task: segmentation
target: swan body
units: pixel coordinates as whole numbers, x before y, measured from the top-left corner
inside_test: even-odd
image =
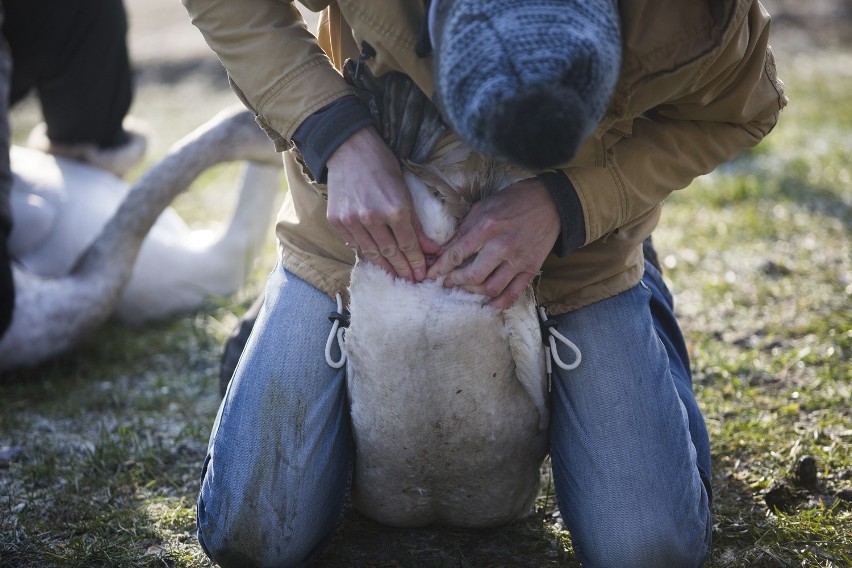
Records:
[[[358,262],[353,270],[349,287],[351,323],[345,334],[347,378],[356,451],[352,502],[361,512],[381,522],[396,526],[422,526],[434,523],[468,527],[487,527],[509,522],[528,514],[538,493],[541,463],[547,450],[548,407],[545,356],[531,288],[509,309],[502,311],[484,305],[487,298],[458,289],[446,289],[437,281],[414,283],[393,277],[370,263]],[[418,167],[410,163],[404,174],[425,234],[440,244],[450,238],[473,200],[529,175],[500,169],[462,146]]]
[[[80,253],[88,247],[114,212],[127,190],[126,184],[105,170],[67,158],[58,157],[29,148],[11,146],[10,153],[13,182],[11,192],[11,205],[15,222],[8,243],[11,255],[24,270],[46,277],[58,277],[69,273]]]
[[[192,230],[172,207],[166,207],[146,236],[134,266],[131,278],[122,292],[116,305],[114,316],[125,323],[141,323],[196,309],[211,295],[229,296],[242,285],[254,256],[270,227],[275,198],[280,188],[280,165],[249,163],[246,167],[235,214],[227,230],[220,233],[209,230]],[[10,154],[13,174],[12,205],[15,224],[9,244],[11,253],[24,270],[45,277],[57,278],[69,274],[79,256],[93,242],[129,191],[131,187],[109,172],[81,162],[48,154],[28,148],[12,147]]]
[[[15,178],[11,200],[16,222],[9,244],[13,255],[20,263],[12,267],[16,290],[16,302],[12,325],[0,342],[0,370],[34,365],[71,348],[114,314],[124,321],[139,322],[197,308],[208,294],[231,294],[243,282],[247,268],[271,224],[275,196],[279,189],[280,160],[248,111],[227,109],[177,143],[170,152],[129,187],[111,174],[91,166],[17,147],[11,155]],[[210,166],[228,161],[249,161],[236,209],[226,230],[219,236],[191,230],[168,204]]]
[[[268,144],[268,140],[260,140],[270,151],[272,163],[249,162],[245,164],[237,206],[225,230],[190,229],[174,209],[167,208],[144,240],[130,280],[122,291],[114,314],[119,321],[133,324],[199,309],[209,296],[228,296],[236,292],[244,283],[254,264],[255,258],[263,243],[273,238],[272,226],[277,209],[276,198],[280,192],[282,167],[280,160]],[[266,137],[258,128],[258,135]]]

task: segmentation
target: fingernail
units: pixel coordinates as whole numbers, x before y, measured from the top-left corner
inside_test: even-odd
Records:
[[[448,277],[444,279],[443,286],[449,288],[454,287],[454,284],[452,280]]]
[[[414,272],[414,276],[416,281],[422,281],[425,276],[425,270],[422,268],[416,268]]]

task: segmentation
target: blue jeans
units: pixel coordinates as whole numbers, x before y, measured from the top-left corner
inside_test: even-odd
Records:
[[[551,450],[556,491],[562,515],[584,567],[699,567],[709,552],[711,526],[709,476],[710,466],[709,439],[693,394],[686,350],[672,311],[671,298],[658,272],[648,264],[641,284],[614,297],[557,317],[559,331],[575,342],[583,353],[583,363],[573,371],[559,371],[553,376]],[[325,362],[324,347],[331,325],[326,316],[336,307],[329,297],[278,266],[269,278],[264,305],[220,408],[212,432],[198,504],[198,537],[207,555],[222,566],[303,566],[326,545],[343,513],[352,470],[353,445],[349,422],[344,369],[334,370]]]

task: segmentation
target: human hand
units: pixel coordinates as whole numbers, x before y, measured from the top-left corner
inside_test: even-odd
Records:
[[[390,273],[409,280],[420,281],[425,277],[427,268],[425,254],[438,253],[438,245],[426,238],[414,211],[411,196],[403,179],[399,162],[373,127],[365,127],[354,133],[327,159],[328,219],[348,245],[355,249],[359,256],[382,267]]]
[[[0,339],[4,335],[11,322],[15,301],[14,284],[11,267],[11,262],[7,250],[6,236],[0,232]]]
[[[444,285],[450,287],[457,286],[469,291],[492,297],[489,305],[504,310],[513,304],[540,269],[555,243],[561,228],[558,211],[544,184],[538,179],[533,178],[518,182],[474,204],[454,235],[441,249],[440,255],[427,273],[427,278],[433,279],[445,275]]]

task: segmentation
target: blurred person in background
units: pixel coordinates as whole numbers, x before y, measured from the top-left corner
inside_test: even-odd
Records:
[[[0,338],[12,321],[14,305],[14,285],[7,242],[13,223],[10,201],[12,179],[9,154],[10,137],[9,108],[34,91],[45,119],[29,135],[29,145],[35,149],[88,163],[121,176],[144,158],[147,142],[141,128],[127,117],[133,95],[132,74],[127,45],[127,18],[122,0],[3,0],[0,4]]]

